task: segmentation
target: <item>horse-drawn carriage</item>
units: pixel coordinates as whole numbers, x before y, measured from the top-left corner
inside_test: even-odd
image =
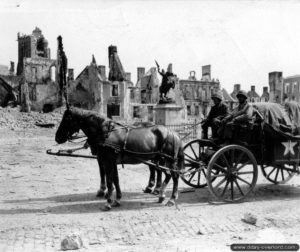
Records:
[[[72,137],[73,133],[82,130],[88,138],[89,143],[96,150],[93,157],[97,157],[99,165],[101,178],[101,186],[99,192],[103,194],[106,187],[105,181],[107,178],[109,197],[109,205],[112,191],[112,183],[116,185],[117,200],[121,198],[121,193],[118,183],[118,173],[115,165],[122,163],[144,163],[161,170],[167,171],[165,180],[161,188],[159,201],[162,202],[165,196],[164,191],[171,177],[173,181],[173,192],[169,204],[173,205],[177,195],[178,177],[180,176],[185,183],[196,188],[201,188],[207,186],[210,192],[219,199],[228,202],[235,202],[244,198],[252,191],[256,184],[258,175],[258,165],[266,179],[276,184],[287,182],[295,173],[299,173],[300,147],[300,136],[295,134],[299,126],[298,122],[300,113],[295,113],[295,110],[300,111],[299,105],[290,115],[280,105],[272,103],[255,103],[256,114],[253,123],[245,125],[235,125],[233,136],[230,143],[225,143],[218,139],[209,140],[195,139],[182,146],[181,141],[175,133],[162,126],[156,126],[133,128],[122,125],[98,116],[94,113],[68,109],[65,113],[60,126],[56,134],[56,142],[61,143]],[[64,153],[54,153],[48,150],[48,154],[65,155]]]
[[[294,174],[299,173],[300,149],[300,136],[293,134],[297,128],[297,124],[292,123],[298,121],[298,113],[288,114],[280,105],[271,103],[257,103],[253,105],[259,116],[255,118],[253,123],[246,125],[236,125],[234,131],[234,135],[229,144],[224,144],[219,139],[209,140],[196,139],[189,142],[184,146],[185,163],[185,172],[181,177],[184,182],[189,185],[196,188],[200,188],[208,186],[209,191],[216,197],[221,200],[228,202],[235,202],[243,199],[246,195],[252,191],[256,184],[258,173],[258,167],[259,165],[265,178],[275,184],[286,183]],[[288,107],[294,104],[287,104]]]

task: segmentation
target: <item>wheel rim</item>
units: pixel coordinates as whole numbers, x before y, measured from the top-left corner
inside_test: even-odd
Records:
[[[184,146],[184,163],[185,171],[186,173],[181,176],[181,178],[186,184],[195,188],[202,188],[207,186],[207,173],[206,168],[199,171],[197,171],[198,168],[206,166],[208,162],[205,162],[205,160],[203,160],[203,156],[206,152],[208,148],[201,140],[197,139],[192,141],[188,143]]]
[[[265,178],[271,182],[275,184],[283,184],[289,181],[295,174],[294,172],[286,170],[287,169],[293,169],[293,167],[296,171],[296,165],[291,165],[283,164],[285,165],[275,167],[266,165],[261,165],[261,169]]]
[[[217,198],[224,201],[229,202],[234,202],[239,201],[248,195],[253,189],[257,181],[257,163],[255,158],[251,152],[247,148],[237,145],[229,145],[217,151],[212,158],[208,165],[207,176],[207,180],[209,191]]]

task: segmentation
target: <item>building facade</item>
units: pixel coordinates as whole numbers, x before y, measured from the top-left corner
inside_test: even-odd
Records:
[[[202,67],[202,76],[199,81],[196,77],[196,71],[191,71],[188,79],[179,79],[179,87],[183,95],[186,107],[188,117],[193,117],[202,118],[207,115],[211,105],[211,95],[219,90],[220,90],[220,84],[219,80],[211,79],[211,69],[210,65]]]
[[[21,77],[19,93],[20,101],[23,111],[31,111],[29,110],[39,111],[44,110],[45,107],[51,107],[52,109],[59,105],[59,101],[61,101],[61,95],[59,91],[60,89],[57,83],[57,61],[50,58],[50,50],[48,47],[48,42],[44,37],[41,30],[37,26],[31,35],[22,35],[18,34],[18,55],[17,76]]]
[[[283,86],[283,81],[282,72],[270,72],[269,75],[269,85],[270,89],[269,100],[270,102],[281,103],[283,102],[283,94],[282,90]]]
[[[287,101],[285,100],[291,101],[295,101],[300,102],[300,75],[293,75],[295,76],[284,77],[283,80],[283,101]]]

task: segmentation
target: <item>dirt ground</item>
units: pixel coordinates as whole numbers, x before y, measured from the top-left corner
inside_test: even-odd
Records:
[[[228,251],[232,243],[300,243],[300,237],[300,181],[299,176],[294,176],[286,185],[274,185],[267,181],[260,172],[255,190],[242,203],[228,204],[214,201],[207,188],[201,189],[192,189],[180,181],[180,193],[177,207],[169,207],[157,203],[158,197],[141,192],[148,180],[148,168],[144,165],[126,165],[124,169],[119,165],[120,184],[123,192],[122,205],[109,212],[101,211],[106,200],[95,197],[99,184],[99,174],[96,160],[90,159],[50,156],[45,153],[48,148],[57,149],[70,146],[57,146],[54,140],[55,129],[11,129],[0,129],[0,251],[60,251],[60,241],[67,235],[76,234],[83,239],[83,247],[79,251]],[[255,226],[242,221],[245,213],[252,213],[257,219]],[[168,196],[172,185],[170,181]]]

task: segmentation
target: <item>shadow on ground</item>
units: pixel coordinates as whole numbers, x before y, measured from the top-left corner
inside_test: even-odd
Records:
[[[94,193],[84,193],[82,194],[73,194],[61,195],[43,198],[36,198],[17,200],[11,200],[1,201],[5,204],[30,205],[32,204],[36,206],[36,203],[43,202],[49,206],[37,209],[28,207],[24,208],[21,207],[8,209],[0,209],[0,214],[6,214],[11,215],[15,214],[38,213],[65,214],[100,212],[106,201],[104,198],[97,198]],[[237,204],[241,204],[244,202],[248,202],[278,200],[289,200],[297,198],[300,198],[300,187],[289,185],[280,185],[260,184],[255,187],[254,192],[249,194],[244,200]],[[145,194],[142,192],[124,192],[121,201],[121,207],[113,208],[113,211],[138,210],[148,208],[161,208],[166,207],[165,204],[168,200],[168,196],[162,204],[157,203],[159,197],[149,194]],[[210,194],[207,188],[199,189],[185,188],[181,188],[178,201],[177,202],[178,206],[183,206],[191,204],[212,204],[216,205],[229,204],[215,199]],[[171,195],[171,191],[167,191],[167,196]]]

